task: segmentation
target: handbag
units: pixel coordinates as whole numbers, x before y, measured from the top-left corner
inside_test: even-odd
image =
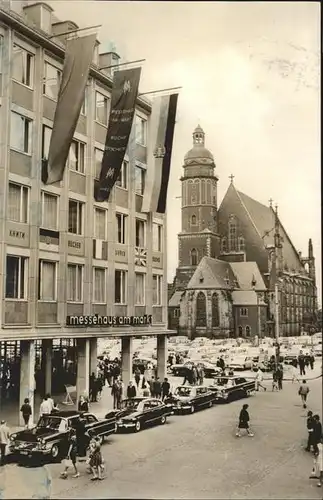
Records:
[[[70,458],[66,458],[64,461],[64,466],[67,467],[72,467],[73,465],[72,460]]]

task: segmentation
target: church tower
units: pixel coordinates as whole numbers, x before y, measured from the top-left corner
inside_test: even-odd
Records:
[[[178,236],[179,250],[178,258],[179,264],[176,272],[175,289],[183,291],[203,256],[216,257],[220,252],[220,238],[217,232],[217,187],[218,177],[214,174],[215,166],[213,155],[205,146],[205,133],[199,125],[193,132],[193,146],[184,157],[184,173],[180,180],[182,184],[182,229]]]

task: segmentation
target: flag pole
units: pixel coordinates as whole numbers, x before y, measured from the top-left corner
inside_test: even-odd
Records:
[[[97,29],[103,26],[101,25],[94,25],[96,26],[92,26],[84,28],[80,28],[73,30],[68,31],[61,33],[55,34],[48,37],[49,39],[56,38],[62,36],[71,34],[82,31],[93,29]]]
[[[118,67],[122,66],[127,65],[138,63],[140,63],[146,61],[146,59],[139,59],[141,60],[136,60],[128,62],[124,62],[124,63],[117,64],[101,67],[100,66],[99,70],[110,69],[108,68]]]
[[[169,91],[182,89],[181,85],[180,87],[165,88],[165,89],[151,91],[143,93],[138,94],[138,97],[144,96],[146,95],[159,93]]]

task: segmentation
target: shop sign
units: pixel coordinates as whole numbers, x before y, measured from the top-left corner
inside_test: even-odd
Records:
[[[66,317],[66,326],[84,326],[88,327],[105,326],[117,327],[120,326],[146,326],[152,324],[152,315],[134,316],[104,316],[98,315],[86,316],[82,315],[82,316],[71,315]]]

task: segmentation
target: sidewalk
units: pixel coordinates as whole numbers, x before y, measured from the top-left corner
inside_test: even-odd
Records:
[[[51,480],[47,471],[46,468],[41,467],[33,468],[20,467],[14,463],[0,468],[0,500],[19,499],[49,499],[51,492]]]

